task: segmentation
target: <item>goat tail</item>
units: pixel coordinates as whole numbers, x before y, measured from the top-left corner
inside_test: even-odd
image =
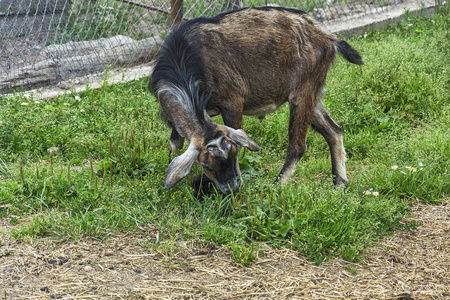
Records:
[[[339,39],[338,39],[334,41],[333,41],[337,48],[337,51],[342,54],[345,59],[350,62],[354,64],[361,65],[365,64],[364,63],[361,56],[359,52],[354,49],[351,45],[344,41]]]

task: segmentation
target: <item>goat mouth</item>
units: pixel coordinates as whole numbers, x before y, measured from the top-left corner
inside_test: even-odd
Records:
[[[228,195],[232,193],[236,193],[239,187],[238,183],[236,179],[233,180],[233,181],[226,183],[228,184],[223,184],[215,183],[215,185],[219,191],[220,190],[224,195]]]

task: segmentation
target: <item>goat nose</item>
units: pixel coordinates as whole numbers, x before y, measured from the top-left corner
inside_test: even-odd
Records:
[[[234,179],[229,181],[228,182],[228,186],[230,190],[234,193],[236,192],[238,188],[238,184],[236,179]]]

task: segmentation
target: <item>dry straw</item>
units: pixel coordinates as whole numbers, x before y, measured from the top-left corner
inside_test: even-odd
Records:
[[[449,249],[450,205],[436,207],[419,204],[414,209],[413,215],[409,220],[424,224],[413,231],[397,231],[395,235],[386,238],[367,255],[363,264],[353,264],[337,258],[329,260],[318,266],[308,260],[296,251],[281,248],[277,249],[266,248],[251,267],[243,267],[231,259],[231,252],[226,246],[219,248],[210,244],[199,244],[193,241],[173,243],[166,248],[181,249],[173,252],[161,252],[142,245],[154,245],[158,237],[158,231],[148,227],[145,235],[129,233],[111,236],[106,241],[84,238],[76,242],[66,242],[53,249],[56,242],[49,240],[36,240],[30,243],[12,241],[5,232],[18,225],[11,225],[7,219],[2,219],[0,238],[2,245],[0,255],[0,293],[8,299],[40,299],[59,298],[88,299],[92,298],[111,299],[318,299],[447,299],[450,283],[450,256]],[[161,245],[168,242],[159,239]]]

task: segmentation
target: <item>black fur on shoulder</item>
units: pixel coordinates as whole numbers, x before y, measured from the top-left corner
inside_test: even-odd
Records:
[[[189,42],[189,31],[195,22],[189,21],[180,24],[174,28],[167,38],[162,48],[153,72],[151,78],[150,88],[156,94],[160,88],[159,84],[162,80],[166,84],[171,84],[176,87],[184,90],[187,94],[189,99],[184,99],[191,102],[197,118],[202,124],[206,124],[204,112],[207,103],[210,97],[210,95],[204,93],[201,88],[205,81],[205,63],[203,58],[200,53],[200,49],[194,44]]]

